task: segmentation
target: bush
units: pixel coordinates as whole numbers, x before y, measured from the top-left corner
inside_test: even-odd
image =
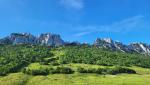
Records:
[[[78,67],[77,70],[79,73],[96,73],[96,69],[94,68],[90,68],[86,69],[81,67]]]
[[[52,74],[71,74],[75,72],[70,68],[66,67],[57,67],[56,69],[52,68],[44,68],[40,67],[42,68],[36,69],[24,68],[22,71],[23,73],[31,75],[48,75],[49,73]]]
[[[106,74],[107,73],[107,69],[109,68],[98,68],[96,71],[97,74]]]
[[[52,74],[56,73],[56,70],[53,68],[49,68],[49,73]]]
[[[61,65],[57,62],[56,61],[49,63],[54,66],[56,66]]]
[[[65,67],[58,67],[51,73],[58,73],[67,74],[71,74],[75,72],[70,68],[66,67]]]
[[[24,68],[22,72],[27,74],[34,75],[48,75],[49,73],[49,69],[48,68],[44,68],[36,69]]]
[[[47,62],[40,62],[41,65],[49,65],[49,63]]]
[[[87,73],[96,73],[97,70],[94,68],[88,68],[87,71]]]
[[[128,68],[118,67],[113,67],[115,68],[111,68],[107,70],[107,73],[109,74],[116,75],[114,74],[124,73],[135,74],[137,72],[133,70]]]
[[[133,70],[132,69],[120,67],[108,68],[96,68],[98,69],[90,68],[86,69],[81,67],[78,67],[77,70],[79,73],[91,73],[104,74],[112,74],[113,75],[121,73],[125,73],[134,74],[137,72]]]
[[[0,76],[6,76],[8,72],[4,71],[3,72],[0,68]]]
[[[1,67],[0,70],[0,76],[6,76],[9,71],[9,67],[8,69],[5,65],[5,67]]]
[[[85,68],[79,67],[78,66],[77,71],[80,73],[87,73],[87,70]]]

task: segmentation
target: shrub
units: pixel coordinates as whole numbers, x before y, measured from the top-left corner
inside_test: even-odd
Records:
[[[6,71],[2,71],[0,68],[0,76],[6,76],[8,72]]]
[[[124,73],[135,74],[137,72],[133,70],[128,68],[118,67],[113,67],[115,68],[111,68],[107,70],[107,73],[109,74],[116,75],[114,74]]]
[[[97,74],[103,74],[107,73],[107,68],[98,68],[96,71]]]
[[[49,70],[47,69],[39,69],[37,70],[32,70],[32,75],[48,75],[49,74]]]
[[[90,68],[86,69],[81,67],[78,67],[77,70],[79,73],[96,73],[96,69],[94,68]]]
[[[61,65],[57,62],[56,61],[49,63],[54,66],[56,66]]]
[[[52,74],[56,73],[56,70],[53,68],[49,68],[49,73]]]
[[[96,73],[97,70],[94,68],[88,68],[87,71],[87,73]]]
[[[132,69],[120,67],[108,68],[96,68],[98,69],[90,68],[86,69],[81,67],[78,67],[77,70],[79,73],[91,73],[104,74],[112,74],[113,75],[121,73],[125,73],[134,74],[137,72],[133,70]]]
[[[40,62],[41,65],[49,65],[49,63],[47,62]]]
[[[80,73],[87,73],[87,70],[85,68],[79,67],[78,66],[77,71]]]
[[[51,58],[47,60],[50,62],[52,62],[58,60],[55,58]]]
[[[66,67],[57,67],[57,68],[52,70],[53,75],[54,74],[58,73],[65,74],[71,74],[75,72],[70,68]]]
[[[9,67],[8,69],[5,65],[5,67],[1,67],[0,70],[0,76],[6,76],[9,71]]]
[[[71,74],[75,72],[70,68],[66,67],[57,67],[56,69],[52,68],[44,68],[40,67],[42,68],[36,69],[24,68],[22,71],[23,73],[31,75],[48,75],[49,73],[52,74]]]
[[[49,73],[49,69],[48,68],[44,68],[36,69],[24,68],[22,72],[27,74],[34,75],[48,75]]]

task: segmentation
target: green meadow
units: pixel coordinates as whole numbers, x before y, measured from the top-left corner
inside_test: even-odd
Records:
[[[34,76],[31,75],[27,75],[21,72],[15,73],[11,73],[6,76],[2,77],[1,75],[0,80],[0,85],[149,85],[150,83],[150,69],[147,69],[139,67],[129,67],[131,68],[135,70],[136,70],[137,74],[126,74],[108,75],[102,75],[98,74],[88,73],[80,74],[82,73],[66,74],[51,74],[44,76],[40,75]],[[103,67],[105,66],[89,65],[85,65],[87,64],[82,65],[78,64],[71,64],[69,65],[64,65],[67,66],[72,66],[74,70],[75,68],[76,70],[76,66],[83,66],[88,68],[89,67],[93,67],[95,68],[99,67]],[[39,66],[39,64],[35,63],[34,63],[29,67],[32,68],[37,69]]]
[[[14,46],[6,45],[2,45],[0,51],[1,51],[0,56],[0,85],[150,85],[150,57],[145,55],[142,55],[134,53],[129,54],[131,53],[114,52],[106,49],[102,49],[93,47],[83,46],[78,46],[60,47],[56,48],[40,46],[30,46],[22,45]]]

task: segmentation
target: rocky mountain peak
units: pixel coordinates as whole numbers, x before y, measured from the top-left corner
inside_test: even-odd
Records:
[[[10,36],[6,37],[2,39],[0,39],[0,44],[11,44],[9,43],[14,44],[36,44],[37,45],[38,44],[50,46],[59,46],[64,44],[64,42],[61,38],[60,35],[48,33],[42,34],[38,37],[35,36],[29,33],[11,33]]]
[[[11,33],[9,37],[9,40],[13,42],[13,44],[35,44],[36,42],[36,36],[35,38],[32,34],[28,33]]]
[[[41,34],[39,35],[41,36],[37,37],[29,33],[11,33],[10,35],[1,39],[0,40],[0,44],[27,44],[38,45],[55,46],[67,45],[71,46],[82,45],[86,45],[86,43],[81,44],[78,42],[65,42],[62,40],[60,35],[56,34],[48,33]],[[95,46],[101,48],[105,48],[110,49],[114,51],[119,51],[132,53],[133,52],[144,54],[146,54],[150,55],[150,45],[144,43],[138,42],[140,43],[132,43],[128,45],[124,44],[123,43],[118,41],[114,41],[110,38],[97,38],[93,44]]]
[[[39,40],[40,44],[44,45],[53,46],[57,46],[64,45],[64,41],[61,39],[60,35],[48,33],[44,33],[46,34],[41,34],[39,38]]]
[[[150,54],[150,46],[144,43],[143,43],[139,42],[141,43],[131,43],[129,46],[135,51],[139,53],[141,53],[145,54],[146,53]]]
[[[129,53],[135,52],[143,54],[150,54],[150,46],[144,43],[139,42],[141,43],[132,43],[128,45],[123,44],[122,42],[114,41],[112,39],[108,38],[100,39],[99,37],[94,43],[94,45],[101,48],[105,48],[110,49],[115,51],[118,50],[124,52],[131,52]]]
[[[102,38],[104,39],[99,38],[98,37],[94,43],[94,45],[98,45],[109,44],[113,44],[114,43],[112,39],[108,38]]]
[[[102,38],[97,38],[95,42],[94,41],[94,46],[96,46],[102,48],[106,48],[115,50],[116,48],[114,44],[114,42],[111,38],[107,38],[101,39]]]
[[[105,38],[101,40],[105,41],[103,42],[109,43],[113,43],[113,40],[110,38]]]

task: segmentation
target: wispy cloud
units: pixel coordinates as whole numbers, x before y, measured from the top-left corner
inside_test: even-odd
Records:
[[[129,32],[135,30],[139,30],[140,28],[140,30],[145,26],[144,21],[144,16],[140,15],[136,16],[130,18],[124,19],[120,21],[114,23],[110,25],[104,25],[106,26],[101,25],[97,25],[95,26],[91,25],[85,26],[80,26],[77,28],[75,29],[79,29],[77,30],[81,32],[78,33],[74,35],[77,36],[82,36],[96,32],[117,32],[124,33]]]
[[[83,0],[60,0],[60,4],[64,6],[65,8],[70,9],[80,10],[84,8],[84,4]]]
[[[82,36],[92,33],[89,31],[83,31],[85,32],[81,32],[74,35],[75,36],[79,37]]]

